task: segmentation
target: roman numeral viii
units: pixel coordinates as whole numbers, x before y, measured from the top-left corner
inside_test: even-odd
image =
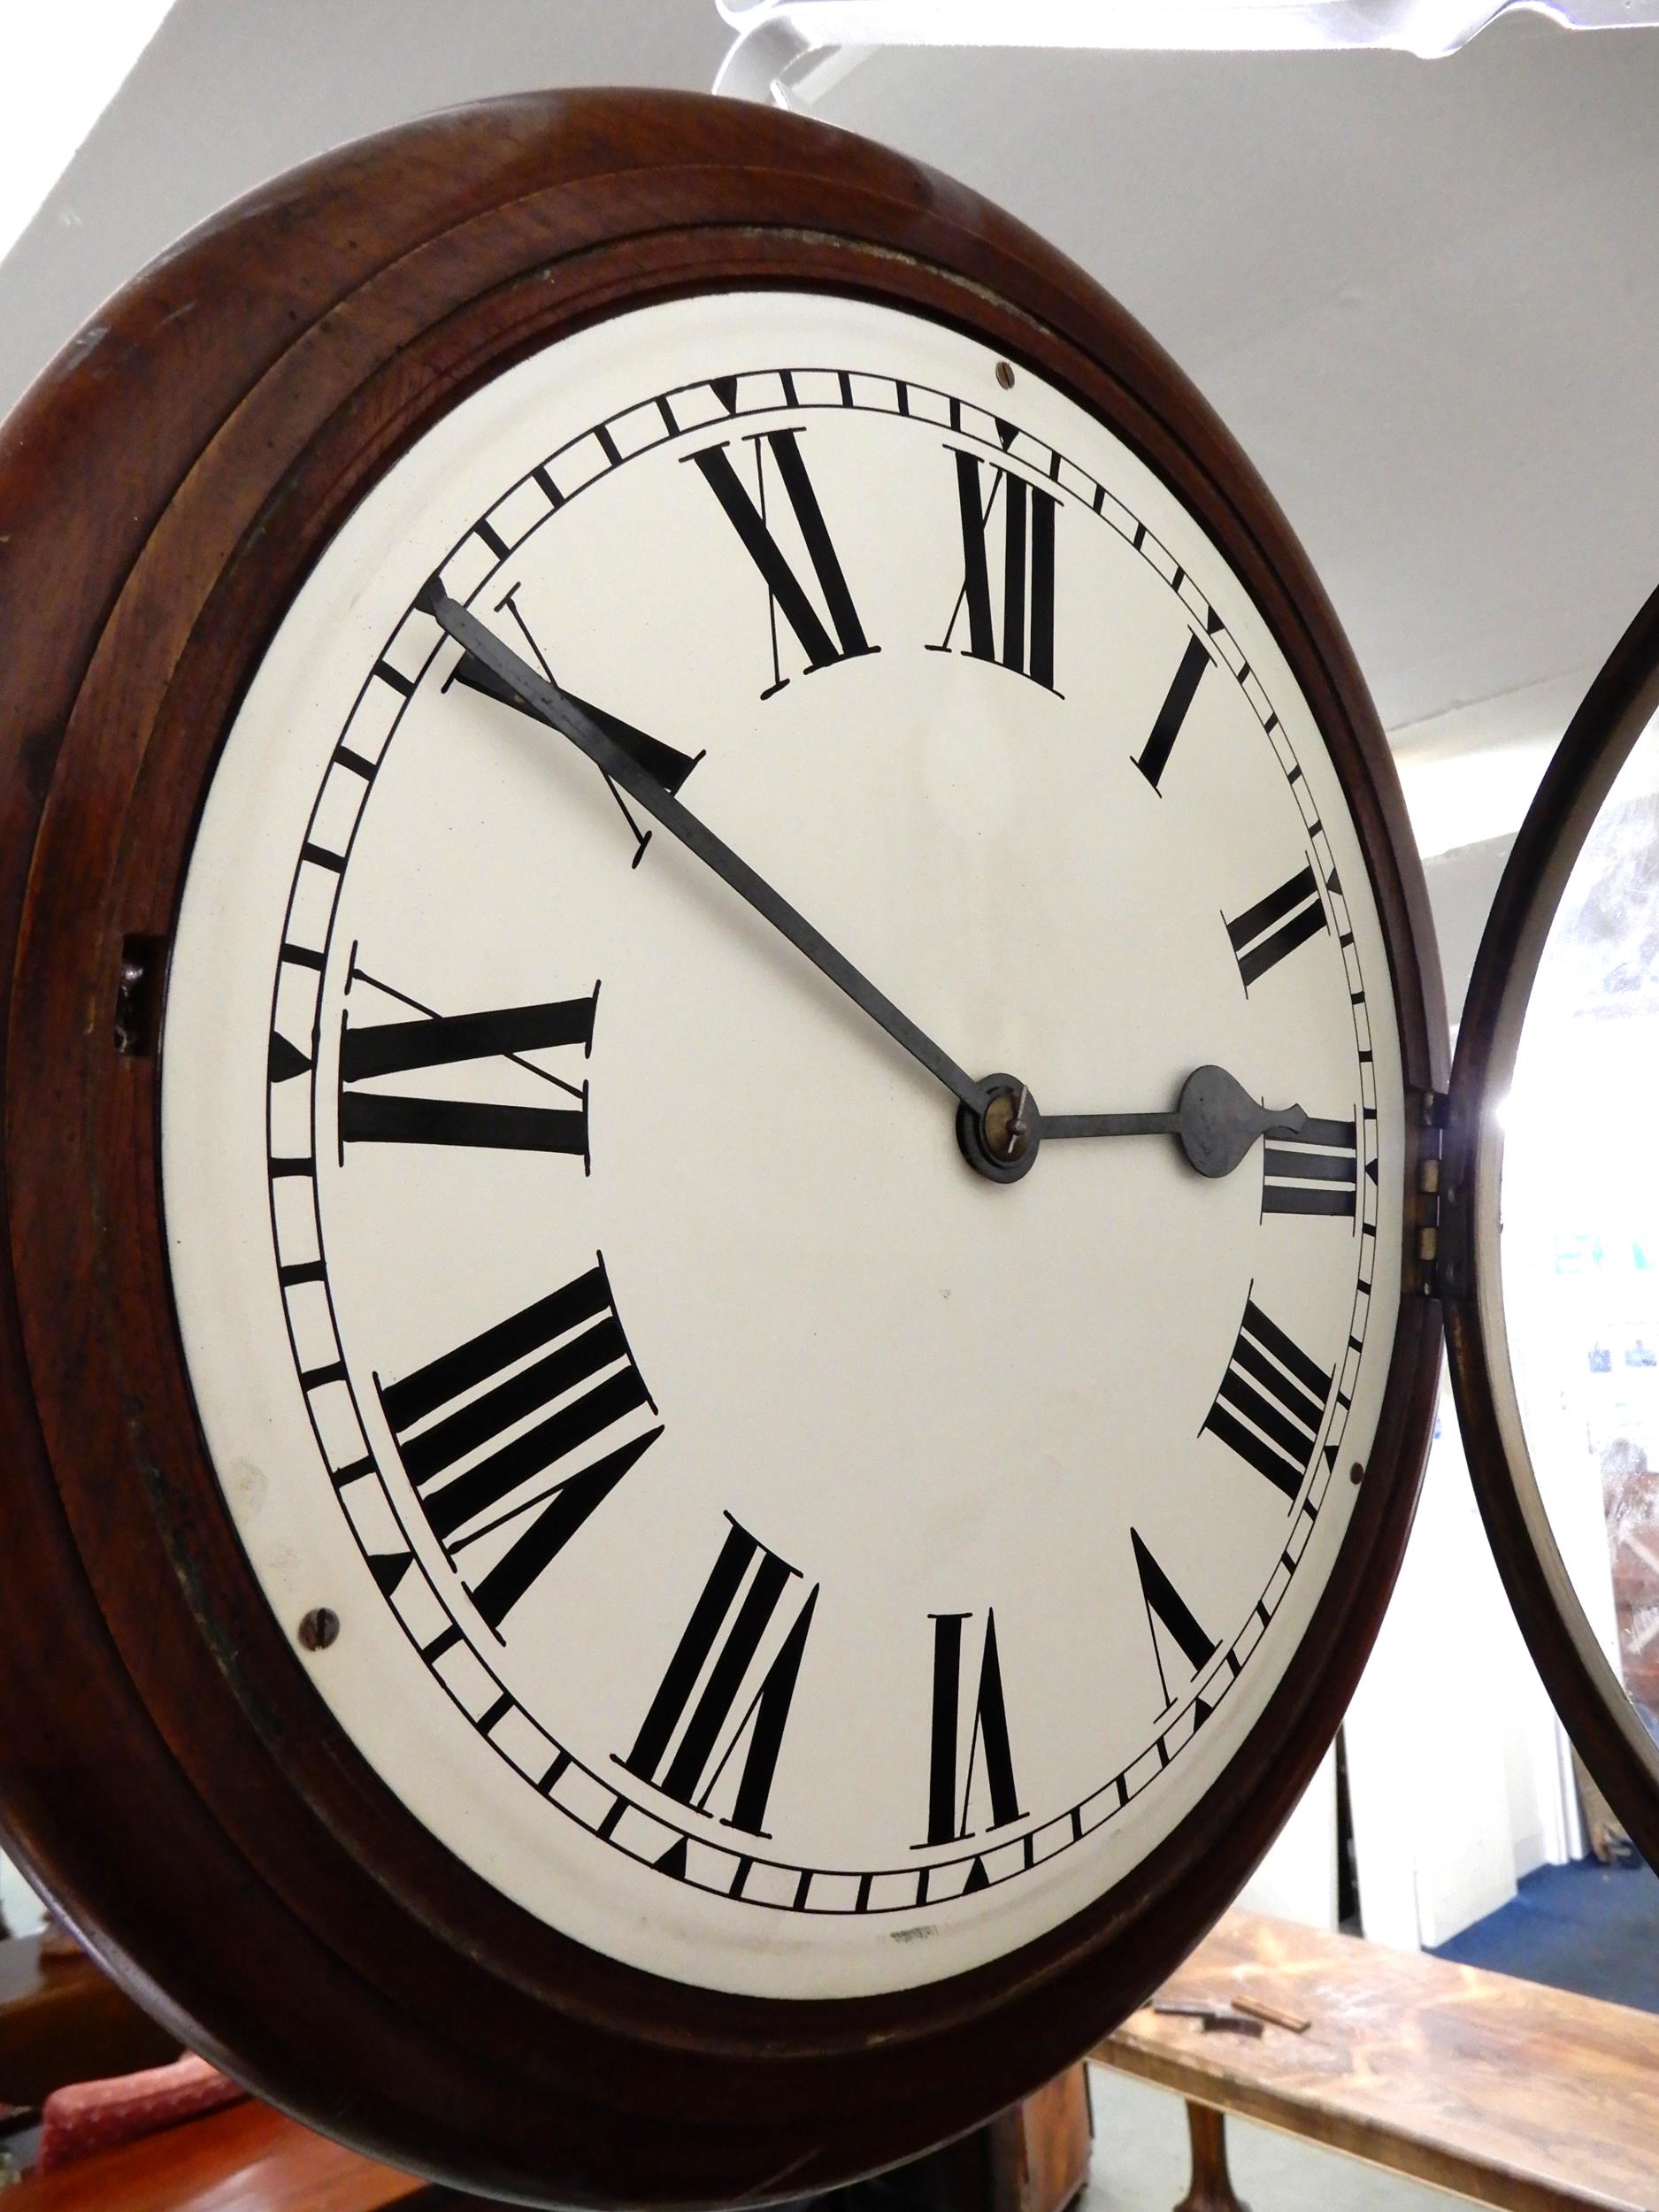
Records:
[[[415,1012],[415,1017],[366,1024],[346,1018],[342,1029],[339,1077],[339,1131],[342,1145],[366,1142],[441,1145],[550,1152],[588,1157],[588,1092],[523,1056],[555,1048],[580,1047],[585,1057],[591,1048],[599,985],[582,998],[450,1016],[442,1015],[355,966],[351,978]],[[495,1059],[510,1062],[572,1102],[542,1105],[486,1102],[363,1087],[386,1077]]]
[[[1325,910],[1314,870],[1310,864],[1234,919],[1226,921],[1227,932],[1246,988],[1302,943],[1329,928]]]
[[[1243,1321],[1217,1397],[1202,1425],[1294,1502],[1299,1494],[1310,1465],[1333,1379],[1270,1319],[1253,1299],[1247,1302]]]
[[[816,1585],[791,1606],[784,1599],[800,1571],[766,1548],[727,1514],[728,1533],[629,1754],[619,1764],[680,1803],[704,1812],[729,1765],[737,1760],[726,1824],[764,1837],[766,1807],[818,1592]]]
[[[698,468],[765,582],[768,594],[773,680],[760,695],[767,699],[787,685],[779,649],[778,618],[780,613],[805,656],[809,672],[879,649],[868,643],[800,449],[800,430],[787,428],[754,434],[741,441],[754,450],[757,496],[752,499],[740,478],[726,445],[710,446],[687,457]],[[767,457],[780,482],[818,593],[818,603],[783,549],[768,518]]]
[[[380,1386],[381,1403],[422,1511],[462,1577],[480,1615],[497,1633],[508,1615],[658,1436],[662,1426],[641,1426],[641,1415],[656,1413],[615,1310],[602,1257],[592,1270],[402,1379]]]
[[[930,651],[964,650],[969,656],[1007,667],[1055,690],[1055,539],[1058,501],[1019,475],[960,449],[949,449],[955,459],[964,561],[964,580],[943,640]],[[993,611],[990,539],[1000,510],[1002,546],[1000,611]],[[966,644],[959,649],[952,646],[965,612]],[[983,470],[989,467],[989,493],[985,492]]]
[[[1294,1137],[1271,1137],[1263,1148],[1263,1214],[1323,1215],[1352,1219],[1356,1217],[1358,1155],[1355,1121],[1310,1119]]]
[[[991,1830],[1023,1818],[1013,1770],[994,1612],[987,1609],[972,1694],[964,1696],[964,1631],[972,1614],[932,1615],[934,1630],[927,1834],[925,1847],[960,1840],[972,1832],[968,1824],[982,1753],[984,1809],[991,1816],[985,1825]]]

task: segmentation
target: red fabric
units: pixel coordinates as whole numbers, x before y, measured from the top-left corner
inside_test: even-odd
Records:
[[[244,2098],[247,2093],[204,2059],[188,2054],[172,2064],[125,2076],[67,2085],[50,2093],[43,2108],[38,2170],[49,2171],[208,2113]]]

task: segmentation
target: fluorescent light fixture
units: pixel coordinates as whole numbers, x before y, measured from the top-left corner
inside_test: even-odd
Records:
[[[721,15],[738,35],[714,89],[786,106],[802,89],[797,77],[810,58],[834,50],[910,46],[1246,51],[1363,48],[1392,50],[1427,58],[1451,54],[1499,17],[1524,11],[1544,15],[1563,27],[1583,30],[1659,25],[1659,0],[716,0]]]

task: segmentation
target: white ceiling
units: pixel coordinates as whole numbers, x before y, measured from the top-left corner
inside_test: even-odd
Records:
[[[878,53],[826,87],[817,111],[935,163],[1010,208],[1077,257],[1150,327],[1226,418],[1288,513],[1346,622],[1386,720],[1410,756],[1502,739],[1523,748],[1559,727],[1579,687],[1659,576],[1659,31],[1570,35],[1525,18],[1497,27],[1454,58],[1428,64],[1394,56],[1122,56],[927,50]],[[115,281],[228,196],[337,140],[458,98],[551,81],[709,84],[726,41],[710,0],[494,0],[464,8],[428,0],[178,0],[160,35],[0,273],[0,404],[7,401]]]

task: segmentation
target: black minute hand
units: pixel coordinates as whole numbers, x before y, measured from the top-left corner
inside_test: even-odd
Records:
[[[603,726],[593,712],[547,680],[433,579],[418,602],[474,659],[511,690],[530,712],[567,740],[711,870],[976,1115],[983,1113],[989,1097],[986,1087],[968,1075],[747,864],[673,795],[618,739],[623,725]]]

